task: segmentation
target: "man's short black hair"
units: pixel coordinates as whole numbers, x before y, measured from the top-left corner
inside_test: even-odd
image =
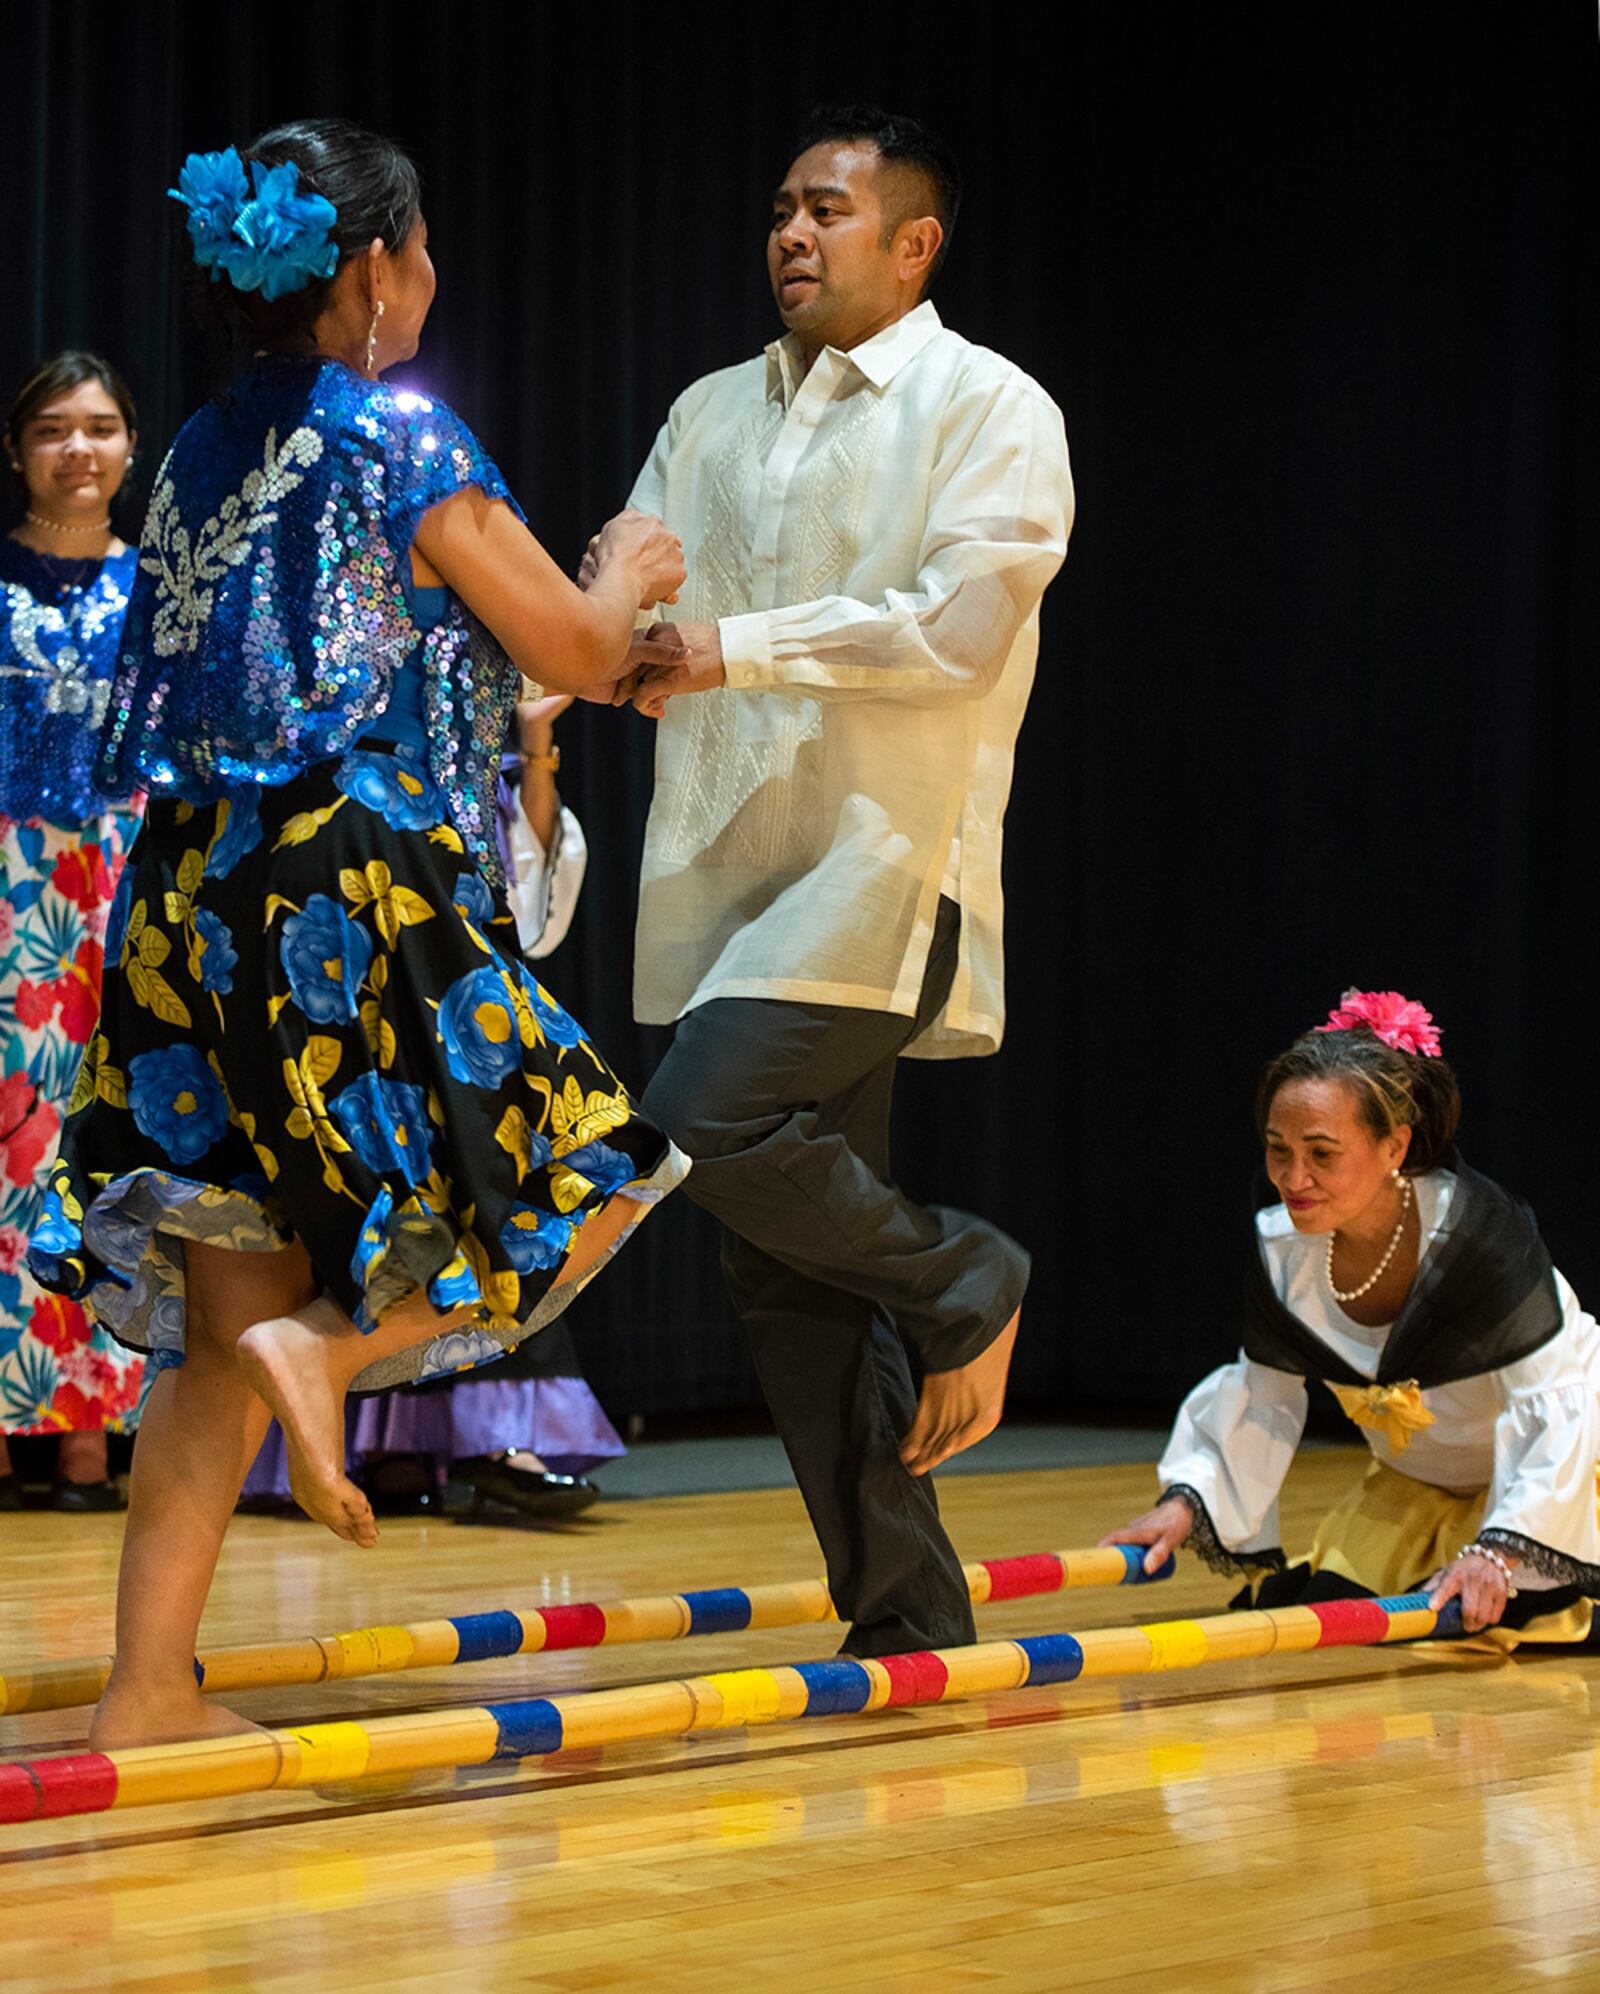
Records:
[[[954,232],[962,194],[962,172],[953,152],[917,120],[870,105],[820,105],[813,108],[791,154],[791,159],[821,143],[872,143],[884,165],[909,170],[915,190],[905,201],[885,205],[885,225],[890,236],[905,220],[930,211],[940,222],[944,236],[927,272],[922,292],[925,296],[944,261]]]

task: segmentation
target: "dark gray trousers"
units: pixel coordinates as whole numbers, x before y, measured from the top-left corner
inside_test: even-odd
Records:
[[[736,1308],[748,1327],[762,1384],[821,1544],[837,1611],[852,1627],[844,1651],[871,1656],[971,1641],[975,1633],[966,1582],[939,1515],[931,1477],[912,1477],[897,1456],[917,1403],[909,1347],[923,1371],[954,1369],[987,1348],[1022,1302],[1029,1258],[1016,1243],[981,1219],[945,1207],[918,1207],[894,1186],[889,1172],[890,1106],[897,1055],[942,1007],[955,971],[960,910],[943,900],[916,1019],[851,1008],[746,999],[713,1000],[685,1016],[641,1106],[695,1161],[685,1191],[725,1225],[723,1265]]]

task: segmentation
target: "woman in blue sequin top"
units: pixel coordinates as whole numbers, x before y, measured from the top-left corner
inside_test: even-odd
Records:
[[[490,1360],[552,1320],[687,1165],[521,958],[503,887],[494,818],[499,755],[520,672],[562,691],[606,688],[626,671],[637,613],[676,592],[684,574],[678,542],[654,519],[622,514],[600,533],[600,572],[585,593],[569,582],[529,532],[496,466],[450,409],[380,378],[414,351],[435,290],[414,167],[399,149],[340,121],[311,121],[269,132],[244,152],[190,157],[179,184],[200,288],[255,359],[237,385],[187,423],[156,480],[108,723],[105,777],[149,789],[148,821],[117,902],[102,1028],[81,1078],[31,1265],[158,1366],[136,1454],[119,1592],[117,1661],[90,1735],[97,1748],[239,1728],[196,1691],[191,1657],[222,1534],[270,1412],[284,1428],[293,1493],[308,1513],[359,1546],[377,1540],[370,1506],[343,1470],[344,1394],[464,1371]]]
[[[98,1328],[76,1300],[42,1291],[23,1264],[74,1081],[98,1016],[104,939],[110,901],[140,814],[125,792],[103,793],[94,782],[101,727],[137,556],[117,536],[110,512],[131,461],[137,423],[132,397],[113,367],[95,354],[67,351],[42,362],[17,390],[3,428],[22,519],[0,542],[0,1511],[22,1506],[5,1436],[59,1435],[52,1507],[75,1510],[120,1508],[122,1498],[108,1474],[106,1434],[135,1424],[144,1374],[142,1361]]]

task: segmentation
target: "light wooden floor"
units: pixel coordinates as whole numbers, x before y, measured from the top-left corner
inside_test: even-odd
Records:
[[[422,1779],[384,1792],[345,1788],[0,1829],[0,1985],[11,1994],[111,1988],[182,1994],[228,1989],[776,1990],[994,1988],[1473,1990],[1600,1986],[1600,1661],[1549,1656],[1483,1667],[1427,1653],[1346,1651],[998,1696],[968,1705],[794,1725]],[[811,1575],[817,1558],[796,1496],[776,1492],[617,1504],[559,1536],[389,1523],[380,1550],[364,1558],[305,1526],[248,1519],[236,1524],[206,1637],[219,1642],[480,1609]],[[273,1721],[492,1698],[825,1654],[832,1630],[802,1629],[505,1663],[239,1699],[250,1715]],[[117,1519],[25,1516],[0,1526],[0,1662],[109,1648]],[[1098,1468],[950,1481],[942,1498],[963,1555],[975,1558],[1086,1543],[1148,1499],[1148,1471]],[[1189,1560],[1178,1581],[1143,1592],[1086,1592],[982,1610],[980,1633],[1039,1632],[1221,1609],[1228,1587]],[[1290,1544],[1363,1456],[1344,1449],[1303,1457],[1286,1500]],[[78,1745],[81,1712],[0,1720],[4,1752]]]

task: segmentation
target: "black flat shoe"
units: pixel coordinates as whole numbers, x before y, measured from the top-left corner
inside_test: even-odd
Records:
[[[110,1513],[122,1511],[126,1506],[121,1490],[114,1481],[81,1484],[59,1479],[52,1486],[48,1506],[51,1510],[70,1513]]]
[[[20,1512],[24,1507],[21,1485],[14,1474],[9,1473],[0,1477],[0,1512]]]
[[[599,1499],[600,1489],[586,1478],[524,1469],[512,1465],[506,1454],[462,1459],[451,1464],[450,1481],[471,1491],[468,1513],[482,1517],[497,1510],[512,1512],[515,1516],[546,1520],[563,1520],[585,1511]],[[458,1498],[448,1504],[453,1513],[460,1513],[463,1507]]]

